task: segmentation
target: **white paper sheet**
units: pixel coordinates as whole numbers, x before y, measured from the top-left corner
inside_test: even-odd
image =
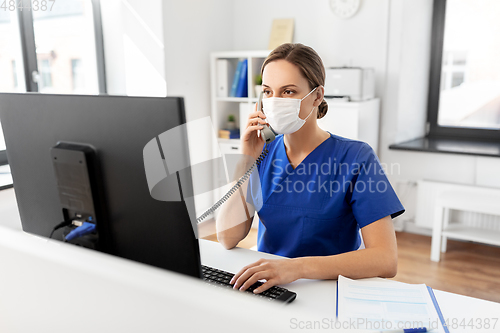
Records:
[[[338,284],[338,320],[356,321],[356,329],[371,329],[379,331],[421,327],[425,327],[436,332],[444,332],[434,305],[425,284],[409,284],[377,278],[353,280],[339,275]]]

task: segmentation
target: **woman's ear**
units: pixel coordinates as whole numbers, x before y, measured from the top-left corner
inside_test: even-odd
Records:
[[[313,104],[313,106],[319,106],[323,100],[324,98],[324,88],[321,84],[313,93],[315,97]]]

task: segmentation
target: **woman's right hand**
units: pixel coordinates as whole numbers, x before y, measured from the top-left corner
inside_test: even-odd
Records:
[[[258,131],[262,129],[264,125],[265,127],[266,121],[263,119],[266,118],[265,114],[261,111],[257,111],[257,104],[255,105],[255,111],[250,114],[247,122],[247,126],[241,138],[241,145],[243,154],[251,156],[255,159],[259,157],[261,153],[265,143],[261,135],[257,136]]]

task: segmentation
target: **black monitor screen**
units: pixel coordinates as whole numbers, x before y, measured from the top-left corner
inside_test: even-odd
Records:
[[[174,97],[136,97],[114,96],[58,95],[31,93],[21,94],[0,94],[0,117],[6,141],[8,159],[12,172],[14,187],[24,231],[48,237],[55,225],[62,221],[63,217],[50,150],[59,142],[70,142],[90,145],[96,149],[100,169],[107,217],[101,238],[105,252],[125,258],[190,275],[200,277],[199,249],[184,201],[161,202],[151,197],[146,177],[143,156],[145,145],[163,132],[185,123],[185,117],[183,99]],[[188,153],[187,138],[175,143]],[[183,173],[183,184],[192,185],[189,173]],[[61,239],[61,235],[56,232],[53,237]]]

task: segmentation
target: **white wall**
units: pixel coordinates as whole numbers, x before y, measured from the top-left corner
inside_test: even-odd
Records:
[[[276,0],[272,1],[260,0],[247,1],[243,0],[236,0],[234,4],[234,46],[235,50],[267,49],[273,19],[280,18],[294,18],[295,25],[294,36],[294,42],[299,42],[314,48],[322,58],[326,67],[348,65],[368,67],[374,67],[376,75],[376,95],[381,97],[383,88],[386,69],[387,47],[388,10],[389,0],[376,0],[362,1],[362,6],[357,14],[349,20],[339,19],[331,10],[328,0],[307,1],[303,0]]]
[[[495,158],[389,150],[388,145],[424,136],[427,106],[432,10],[433,0],[404,1],[400,0],[364,0],[358,13],[348,21],[338,18],[330,9],[328,0],[281,0],[267,1],[263,0],[167,1],[151,0],[147,10],[136,0],[109,0],[103,2],[103,19],[113,17],[108,23],[104,22],[105,44],[107,39],[106,62],[108,77],[113,73],[109,91],[127,91],[123,78],[123,39],[110,39],[113,35],[122,34],[127,21],[122,21],[125,14],[115,18],[116,4],[121,4],[122,12],[133,8],[147,25],[135,23],[143,29],[135,34],[130,33],[136,28],[126,28],[127,36],[132,35],[139,48],[156,70],[161,71],[161,61],[158,56],[163,56],[164,70],[169,96],[184,96],[188,121],[201,118],[210,115],[210,89],[209,54],[214,51],[237,50],[261,50],[267,48],[272,22],[274,18],[295,18],[294,42],[299,42],[313,47],[323,59],[325,66],[338,66],[347,65],[373,67],[376,72],[376,95],[381,98],[381,117],[379,154],[381,161],[388,165],[398,164],[400,171],[389,176],[394,186],[406,194],[408,189],[398,183],[423,179],[500,187],[500,177],[497,171],[500,167],[500,160]],[[211,147],[208,139],[190,136],[191,154],[205,154],[211,157]],[[405,203],[407,210],[406,219],[414,214],[414,201]],[[157,48],[150,31],[163,41],[164,49]],[[149,35],[149,43],[140,40]],[[112,20],[119,22],[118,26],[110,24]],[[135,16],[127,15],[127,20],[133,20]]]
[[[204,1],[200,0],[174,1],[148,0],[106,0],[101,3],[108,94],[143,96],[184,96],[187,122],[210,115],[210,95],[209,54],[214,51],[233,50],[233,2],[229,0]],[[212,157],[211,141],[204,137],[190,135],[190,154],[197,157],[190,160],[204,160],[203,156]]]
[[[165,53],[165,71],[167,80],[168,96],[184,96],[188,121],[196,119],[210,115],[210,75],[209,56],[211,52],[229,50],[233,49],[232,37],[233,21],[233,3],[229,0],[214,0],[210,1],[196,0],[189,0],[185,1],[165,1],[163,5],[163,14]]]
[[[439,156],[435,154],[415,152],[405,152],[389,150],[389,145],[398,142],[402,142],[424,136],[425,132],[430,52],[430,41],[432,21],[432,6],[433,0],[423,0],[416,2],[394,0],[390,1],[390,13],[388,19],[388,42],[386,84],[382,98],[383,104],[381,112],[379,158],[388,165],[395,165],[395,172],[387,174],[406,209],[406,213],[401,216],[401,220],[414,222],[416,212],[416,195],[417,187],[410,185],[423,177],[422,171],[430,168],[435,170],[428,162],[438,159],[452,165],[455,158],[448,159],[449,156]]]
[[[390,144],[405,141],[424,136],[425,132],[426,113],[430,51],[431,20],[432,14],[432,0],[422,0],[417,3],[398,0],[392,0],[390,4],[390,10],[388,18],[387,70],[385,74],[385,85],[382,100],[383,100],[381,125],[380,129],[381,145],[379,150],[381,158],[385,158]]]
[[[139,0],[107,0],[101,2],[103,32],[107,86],[108,93],[118,95],[147,96],[166,96],[166,92],[163,29],[162,0],[149,0],[145,3]]]
[[[165,76],[167,80],[168,96],[184,96],[187,122],[206,117],[211,115],[210,88],[210,66],[209,57],[211,52],[233,50],[232,34],[233,28],[233,2],[229,0],[185,0],[181,1],[164,1],[163,6],[163,21],[165,52]],[[212,158],[212,144],[211,137],[202,136],[198,133],[188,132],[191,161],[204,161]],[[209,193],[195,198],[197,215],[214,203],[212,197]],[[193,174],[193,185],[203,183],[203,179],[197,179],[200,175]]]

